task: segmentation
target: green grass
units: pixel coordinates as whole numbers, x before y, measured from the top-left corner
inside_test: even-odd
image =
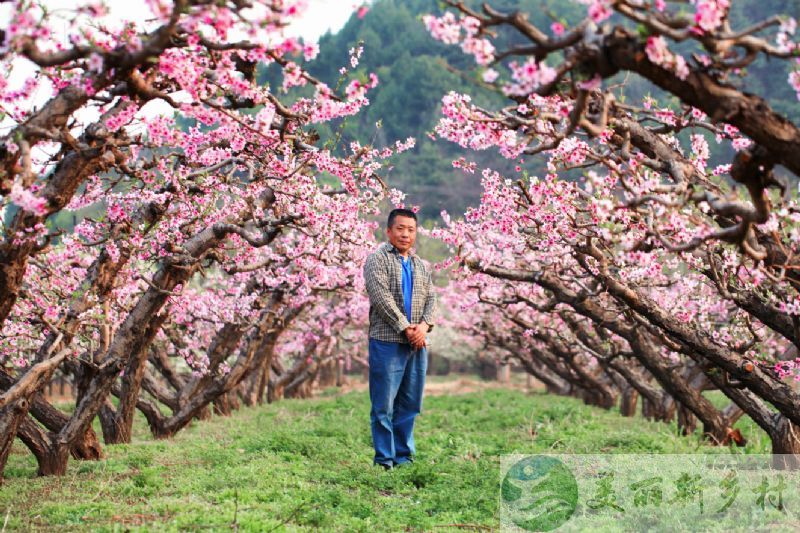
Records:
[[[416,428],[417,462],[389,472],[372,466],[368,392],[362,391],[339,395],[331,388],[312,400],[289,400],[257,408],[244,408],[229,418],[219,417],[194,424],[169,441],[151,440],[143,420],[137,420],[134,443],[105,447],[106,459],[96,462],[71,461],[67,475],[60,478],[35,478],[36,462],[17,442],[13,450],[0,491],[0,521],[8,519],[8,529],[129,530],[214,530],[285,531],[316,529],[346,531],[429,530],[450,524],[474,524],[497,529],[500,454],[549,452],[568,453],[730,453],[727,449],[709,447],[696,436],[680,437],[674,424],[651,423],[639,418],[623,418],[616,412],[587,407],[578,400],[531,392],[492,389],[462,395],[426,397]],[[755,439],[751,421],[740,421],[751,440],[744,452],[764,452],[765,438]]]

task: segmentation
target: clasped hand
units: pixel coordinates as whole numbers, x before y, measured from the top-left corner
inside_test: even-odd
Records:
[[[416,325],[412,325],[405,329],[405,333],[414,349],[418,350],[426,346],[426,335],[429,329],[427,323],[423,322]]]

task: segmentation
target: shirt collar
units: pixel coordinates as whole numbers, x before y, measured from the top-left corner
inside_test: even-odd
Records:
[[[402,257],[400,253],[396,248],[396,247],[389,242],[383,244],[384,248],[385,251],[393,253],[399,257]],[[412,249],[409,253],[408,258],[412,259],[416,257],[415,253]]]

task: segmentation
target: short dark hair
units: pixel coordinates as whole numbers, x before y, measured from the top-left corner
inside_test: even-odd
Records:
[[[387,228],[391,228],[395,220],[399,216],[407,217],[413,219],[418,223],[417,215],[412,211],[408,209],[400,208],[396,208],[391,211],[388,217]]]

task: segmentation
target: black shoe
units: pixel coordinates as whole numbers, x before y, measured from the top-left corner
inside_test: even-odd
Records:
[[[395,464],[395,467],[398,467],[410,464],[414,462],[414,460],[413,459],[409,459],[406,461]]]
[[[380,466],[385,470],[390,470],[394,467],[393,466],[392,464],[379,463],[374,463],[375,465]]]

